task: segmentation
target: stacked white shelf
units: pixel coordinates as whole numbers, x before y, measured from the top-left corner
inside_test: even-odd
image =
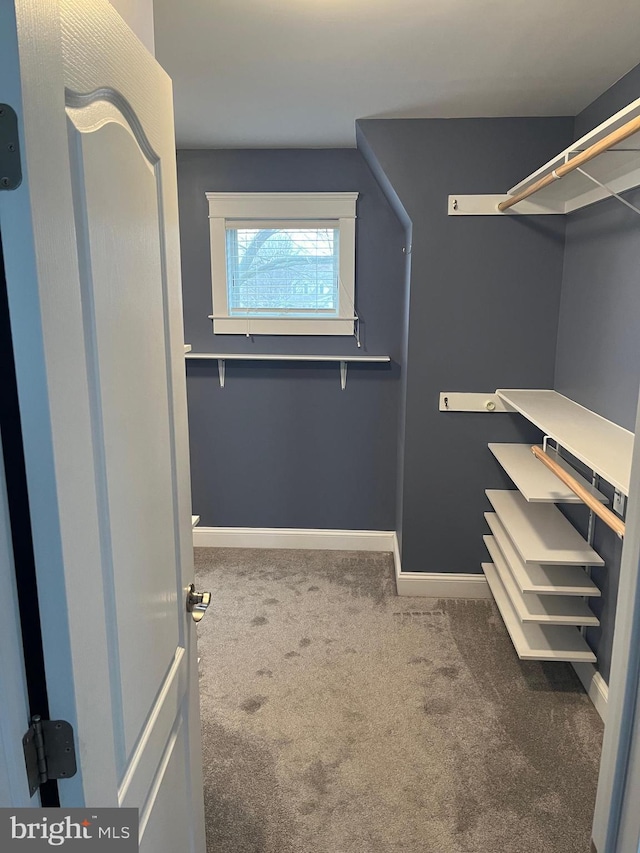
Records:
[[[489,444],[489,448],[518,490],[488,490],[487,495],[494,511],[484,514],[492,534],[483,538],[493,562],[483,564],[483,570],[518,654],[523,659],[558,660],[576,662],[595,662],[595,656],[587,644],[580,629],[584,626],[597,626],[600,622],[588,605],[588,598],[601,596],[588,571],[591,566],[604,566],[604,562],[554,504],[559,503],[580,503],[579,499],[534,457],[528,444]],[[541,429],[559,445],[620,491],[627,495],[634,435],[552,390],[497,390],[502,401]],[[557,451],[547,447],[547,452],[599,501],[606,504],[607,498],[588,481],[581,477]]]
[[[605,562],[584,539],[553,503],[529,503],[519,491],[486,490],[486,494],[524,564],[592,566],[602,566]]]
[[[603,565],[604,561],[580,535],[538,485],[535,491],[537,502],[529,501],[518,491],[486,490],[494,511],[485,515],[493,536],[485,536],[484,540],[493,562],[482,566],[493,595],[519,657],[525,659],[583,662],[595,662],[596,658],[580,633],[579,626],[597,626],[599,621],[581,596],[600,594],[582,567],[586,565]],[[518,479],[532,485],[522,473],[518,472]],[[557,489],[556,483],[550,482],[552,493]],[[543,467],[528,451],[534,463]]]
[[[547,468],[534,457],[529,444],[507,444],[489,443],[488,447],[510,478],[527,501],[539,503],[581,503],[580,498],[566,486]],[[582,477],[552,448],[548,448],[547,453],[553,460],[569,473],[589,492],[601,502],[607,503],[607,498],[590,483]]]
[[[523,659],[581,662],[592,663],[596,661],[596,657],[585,642],[577,628],[521,622],[516,612],[494,564],[484,562],[482,566],[496,602],[519,657]]]
[[[521,594],[533,594],[537,596],[567,596],[600,597],[601,592],[581,567],[570,565],[543,565],[536,563],[526,563],[522,561],[514,547],[504,527],[495,513],[485,513],[485,518],[493,536],[504,556]]]

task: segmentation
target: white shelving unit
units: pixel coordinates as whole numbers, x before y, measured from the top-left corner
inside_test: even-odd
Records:
[[[595,663],[596,658],[577,628],[564,626],[544,625],[522,622],[516,612],[494,565],[490,563],[483,563],[482,567],[497,605],[518,655],[522,659]]]
[[[556,476],[533,456],[529,445],[489,443],[488,447],[525,499],[529,502],[558,503],[581,503],[580,498],[560,481]],[[558,464],[567,471],[598,500],[608,504],[607,498],[590,483],[582,477],[553,449],[549,448],[546,453]]]
[[[535,563],[543,565],[577,565],[602,566],[605,562],[580,535],[574,527],[554,505],[538,503],[528,503],[518,491],[486,490],[486,494],[520,557],[524,563]]]
[[[574,626],[586,625],[591,626],[599,626],[599,621],[582,598],[573,596],[524,594],[519,588],[501,550],[493,536],[484,536],[483,540],[492,558],[494,566],[502,582],[517,615],[522,622]]]
[[[383,364],[392,362],[390,356],[386,355],[377,356],[313,355],[230,353],[211,353],[189,352],[185,355],[185,359],[210,360],[216,360],[218,364],[218,370],[220,385],[223,389],[225,382],[225,367],[226,361],[296,362],[313,362],[320,363],[324,362],[339,363],[340,367],[340,377],[342,390],[346,389],[347,373],[347,366],[351,363]]]
[[[490,445],[490,449],[520,491],[486,491],[496,513],[485,514],[494,535],[484,539],[493,561],[482,566],[515,647],[522,658],[596,662],[578,627],[597,624],[594,615],[578,596],[588,587],[585,598],[596,594],[589,576],[591,566],[604,566],[604,562],[591,546],[597,516],[622,537],[624,529],[609,510],[603,511],[597,502],[604,499],[560,457],[563,449],[593,471],[593,481],[605,480],[615,488],[614,510],[624,512],[623,495],[628,497],[634,434],[552,390],[499,389],[495,392],[509,410],[520,413],[545,433],[544,448],[550,456],[547,440],[555,441],[558,450],[553,458],[559,478],[568,467],[572,476],[589,494],[581,493],[590,510],[587,543],[553,504],[578,502],[551,473],[529,457],[529,447],[516,448],[511,445]],[[640,99],[635,100],[501,195],[449,195],[448,212],[449,216],[567,214],[605,198],[613,198],[640,215],[640,207],[619,194],[640,185]],[[542,624],[560,620],[567,624]]]
[[[604,561],[558,509],[556,503],[575,503],[580,501],[532,453],[529,445],[491,443],[489,449],[517,487],[517,490],[487,490],[486,494],[495,512],[484,514],[492,535],[483,538],[493,562],[483,564],[483,570],[516,650],[520,658],[594,663],[596,658],[583,636],[584,628],[597,626],[600,622],[588,605],[588,598],[600,596],[601,592],[590,577],[590,566],[604,566]],[[627,493],[633,435],[553,391],[498,390],[498,395],[511,410],[519,412],[597,474]],[[547,452],[600,502],[607,503],[605,496],[578,474],[565,459],[548,447]]]
[[[625,495],[628,495],[634,434],[552,390],[497,389],[497,394],[506,403],[526,418],[575,457]]]
[[[600,597],[601,593],[582,567],[562,565],[542,565],[534,563],[525,564],[513,546],[505,529],[495,513],[485,513],[485,519],[513,575],[520,592],[534,594],[538,596],[569,596]]]

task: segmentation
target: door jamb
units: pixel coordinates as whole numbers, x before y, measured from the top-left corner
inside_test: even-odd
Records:
[[[23,673],[27,704],[21,725],[20,739],[28,728],[30,719],[35,713],[47,720],[49,711],[34,554],[32,541],[28,494],[14,358],[2,247],[2,236],[0,231],[0,372],[3,377],[3,392],[0,398],[0,499],[1,524],[0,537],[10,537],[2,546],[10,560],[3,560],[2,589],[10,589],[12,593],[6,600],[15,610],[14,614],[5,613],[4,618],[13,622],[20,631],[20,639],[16,642],[7,637],[7,654],[20,655],[20,661],[14,660],[13,669]],[[59,807],[58,783],[50,779],[40,787],[41,804],[45,807]],[[10,704],[12,697],[21,704],[21,685],[15,681],[2,692]],[[21,745],[10,749],[21,754]],[[24,756],[22,757],[20,776],[24,771]]]
[[[619,849],[625,796],[631,792],[626,789],[631,780],[627,778],[634,726],[640,707],[638,692],[640,680],[640,442],[636,438],[634,445],[625,535],[621,563],[607,712],[593,827],[593,843],[599,853],[628,853]],[[640,435],[640,404],[636,421],[636,437]]]

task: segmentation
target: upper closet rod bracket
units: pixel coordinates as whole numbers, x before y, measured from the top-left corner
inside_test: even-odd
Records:
[[[561,214],[562,210],[552,208],[548,205],[543,205],[532,200],[527,200],[518,204],[518,210],[512,209],[502,212],[497,205],[507,200],[510,196],[503,194],[470,195],[458,194],[448,196],[448,216],[469,216],[488,215],[503,216]]]
[[[494,413],[513,412],[514,410],[509,406],[494,392],[483,393],[471,392],[456,392],[444,391],[439,394],[439,412],[477,412]]]

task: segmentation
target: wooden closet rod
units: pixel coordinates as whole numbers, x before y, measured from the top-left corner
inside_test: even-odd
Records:
[[[504,211],[578,168],[634,134],[640,131],[640,116],[631,120],[589,147],[572,159],[561,165],[537,181],[528,188],[498,204],[498,210]]]
[[[624,537],[625,531],[625,523],[599,501],[583,486],[572,476],[559,465],[541,448],[537,446],[531,446],[534,456],[538,459],[548,468],[596,514],[609,527],[616,532],[620,538]]]

